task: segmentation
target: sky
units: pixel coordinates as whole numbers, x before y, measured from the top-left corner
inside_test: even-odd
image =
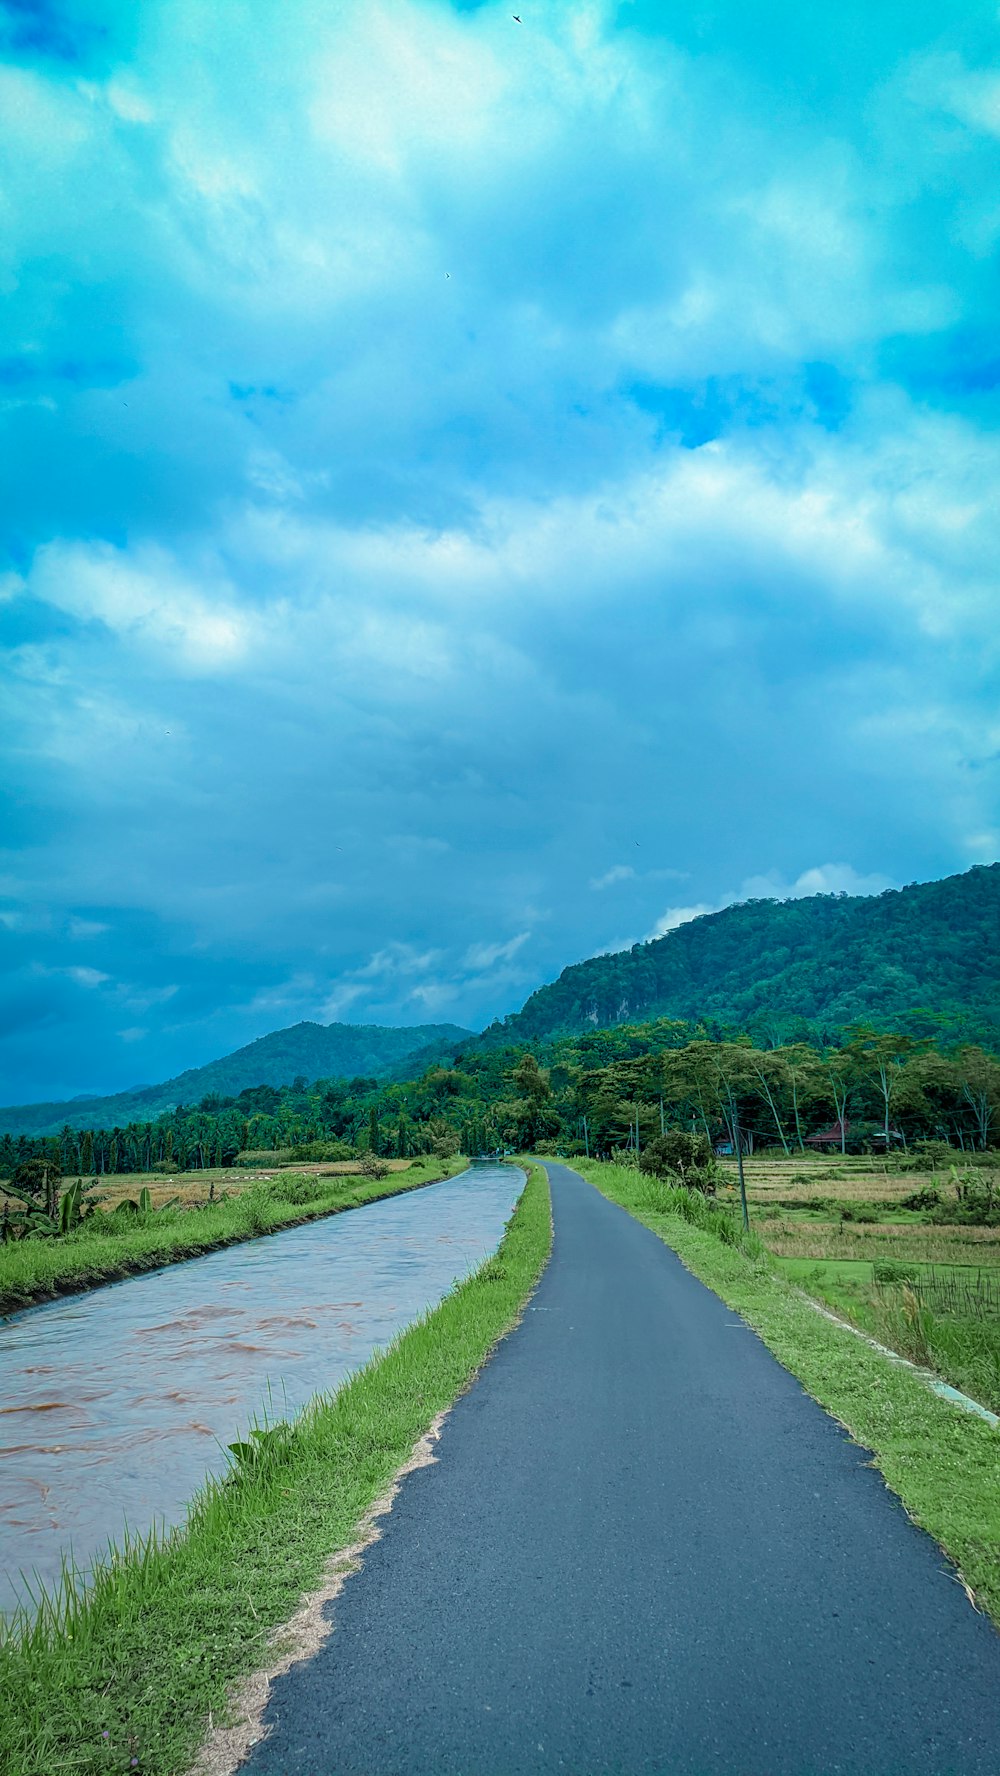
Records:
[[[701,912],[753,895],[878,891],[998,857],[1000,17],[996,4],[777,0],[523,0],[515,20],[508,0],[0,0],[0,625],[3,637],[0,1101],[15,1102],[155,1082],[297,1020],[483,1025],[576,959],[649,938]]]

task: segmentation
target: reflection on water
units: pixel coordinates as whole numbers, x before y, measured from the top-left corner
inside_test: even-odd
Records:
[[[66,1549],[82,1567],[127,1525],[140,1532],[159,1519],[175,1525],[205,1475],[225,1469],[224,1446],[241,1434],[270,1397],[269,1418],[294,1415],[315,1392],[330,1390],[495,1249],[523,1181],[513,1168],[477,1168],[459,1178],[85,1294],[24,1311],[0,1323],[0,1609],[8,1609],[20,1594],[21,1571],[53,1581]]]

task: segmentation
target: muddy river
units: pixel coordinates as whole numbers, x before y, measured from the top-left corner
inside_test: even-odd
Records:
[[[523,1181],[513,1168],[477,1167],[455,1179],[15,1315],[0,1321],[0,1610],[9,1610],[24,1593],[21,1574],[35,1575],[51,1585],[68,1553],[82,1570],[128,1529],[143,1532],[155,1521],[175,1526],[206,1475],[224,1471],[225,1447],[266,1411],[269,1420],[293,1416],[313,1395],[335,1387],[496,1248]]]

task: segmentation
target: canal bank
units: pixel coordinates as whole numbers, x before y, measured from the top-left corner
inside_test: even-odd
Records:
[[[0,1245],[0,1319],[59,1297],[83,1292],[253,1239],[264,1238],[289,1227],[335,1215],[440,1181],[462,1169],[465,1160],[443,1161],[422,1156],[409,1165],[404,1173],[381,1179],[352,1176],[307,1181],[291,1170],[270,1178],[268,1188],[246,1190],[192,1207],[161,1209],[112,1228],[88,1220],[79,1231],[58,1239],[31,1238]],[[296,1187],[308,1184],[308,1195]]]
[[[260,1459],[243,1467],[229,1483],[212,1482],[194,1503],[187,1525],[169,1544],[134,1550],[98,1575],[87,1595],[71,1591],[0,1649],[0,1680],[11,1703],[0,1720],[0,1767],[33,1776],[70,1764],[80,1772],[139,1769],[147,1776],[176,1776],[193,1754],[209,1721],[225,1711],[229,1689],[242,1675],[269,1662],[271,1632],[291,1616],[302,1594],[317,1587],[329,1556],[352,1542],[356,1525],[432,1423],[470,1380],[492,1347],[515,1320],[548,1255],[551,1227],[545,1176],[534,1168],[498,1252],[336,1393],[305,1411],[289,1437],[261,1446]]]

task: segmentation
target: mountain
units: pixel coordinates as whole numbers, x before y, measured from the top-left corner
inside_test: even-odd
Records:
[[[147,1121],[179,1104],[194,1105],[210,1093],[229,1098],[256,1084],[284,1085],[301,1075],[310,1080],[331,1077],[387,1078],[417,1052],[436,1060],[449,1056],[472,1032],[450,1024],[397,1028],[336,1023],[326,1026],[303,1022],[260,1038],[231,1054],[158,1085],[143,1086],[105,1097],[76,1097],[72,1101],[0,1108],[0,1133],[52,1134],[67,1124],[72,1128],[124,1126],[131,1121]]]
[[[832,1034],[855,1020],[886,1027],[903,1021],[913,1034],[931,1033],[937,1019],[946,1020],[944,1034],[996,1044],[1000,1034],[1000,863],[934,882],[913,885],[872,897],[823,895],[788,901],[755,900],[696,918],[658,939],[567,967],[555,982],[535,990],[520,1012],[491,1027],[479,1042],[514,1043],[662,1016],[755,1032],[767,1039]],[[925,1008],[930,1017],[906,1017],[916,1008]]]
[[[663,1017],[707,1026],[711,1033],[745,1029],[762,1042],[832,1037],[856,1020],[1000,1048],[1000,863],[873,897],[822,895],[790,901],[754,900],[694,919],[659,939],[572,965],[554,982],[536,989],[521,1010],[477,1036],[450,1024],[405,1028],[302,1023],[267,1035],[228,1056],[163,1083],[107,1097],[0,1109],[0,1133],[43,1134],[62,1128],[107,1127],[150,1119],[178,1104],[195,1105],[210,1092],[228,1098],[256,1084],[286,1085],[298,1076],[407,1080],[455,1054]]]

